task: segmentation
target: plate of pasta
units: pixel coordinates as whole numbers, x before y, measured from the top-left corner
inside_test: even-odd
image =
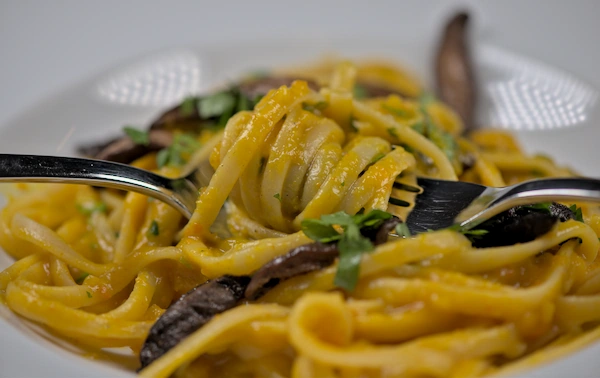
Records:
[[[420,192],[419,177],[464,181],[499,187],[534,179],[599,174],[592,155],[599,132],[592,125],[599,120],[596,89],[569,74],[494,46],[470,44],[467,14],[459,14],[448,21],[435,48],[398,41],[281,41],[240,47],[166,50],[116,67],[65,91],[0,130],[0,152],[83,156],[128,164],[174,178],[198,169],[206,179],[198,191],[195,211],[189,219],[170,206],[137,193],[80,185],[54,184],[11,184],[2,186],[3,206],[0,216],[0,329],[2,346],[34,351],[44,370],[27,370],[48,376],[243,377],[395,377],[562,376],[576,368],[591,375],[600,365],[591,355],[600,351],[600,259],[600,207],[593,203],[539,203],[516,207],[468,231],[452,227],[414,233],[407,219]],[[0,360],[11,372],[28,362]]]

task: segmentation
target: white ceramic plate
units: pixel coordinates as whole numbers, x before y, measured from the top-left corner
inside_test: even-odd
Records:
[[[205,91],[251,70],[307,62],[332,51],[346,57],[382,57],[396,60],[412,70],[426,82],[431,80],[432,47],[415,39],[411,42],[374,40],[334,40],[310,39],[265,42],[243,46],[192,48],[160,51],[125,63],[54,95],[0,128],[0,152],[71,155],[78,143],[104,139],[119,132],[124,124],[144,126],[164,109],[189,94]],[[479,118],[482,123],[513,129],[528,152],[547,154],[587,175],[600,176],[596,161],[600,156],[595,147],[600,134],[600,114],[597,91],[569,74],[498,48],[479,43],[474,50],[482,93]],[[117,367],[78,356],[33,332],[30,327],[0,304],[0,376],[79,377],[128,376],[132,374]],[[526,376],[562,377],[576,370],[578,376],[596,376],[600,363],[593,355],[600,352],[599,343],[571,356],[528,372]],[[12,261],[0,251],[0,270],[9,265]]]

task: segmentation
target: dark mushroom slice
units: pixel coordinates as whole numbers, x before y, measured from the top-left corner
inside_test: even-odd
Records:
[[[291,250],[287,253],[270,261],[254,273],[245,293],[247,299],[254,300],[265,294],[270,289],[282,281],[297,276],[319,270],[331,265],[339,255],[339,251],[336,244],[327,244],[316,242],[297,247]],[[386,220],[376,227],[369,227],[361,229],[362,235],[370,239],[376,245],[385,243],[388,239],[388,234],[394,230],[397,224],[403,222],[396,216]]]
[[[145,155],[150,152],[158,151],[169,146],[173,140],[173,136],[171,132],[164,130],[154,130],[148,133],[149,141],[147,145],[138,144],[132,140],[129,136],[125,136],[111,140],[107,142],[96,144],[85,145],[78,148],[78,153],[96,159],[105,160],[127,164]]]
[[[388,234],[393,231],[398,224],[402,223],[401,219],[395,216],[384,221],[377,227],[366,227],[360,230],[362,235],[368,238],[372,241],[374,245],[379,245],[384,243],[388,241]]]
[[[467,30],[469,17],[467,13],[457,13],[448,23],[445,28],[435,61],[435,68],[437,88],[437,96],[457,112],[464,122],[465,131],[473,130],[474,126],[474,116],[476,101],[476,81],[470,54]]]
[[[400,92],[399,90],[376,83],[365,81],[358,81],[355,86],[354,94],[356,98],[365,98],[386,97],[392,95],[396,95],[403,98],[412,98],[404,93]]]
[[[503,246],[529,242],[546,233],[559,221],[563,222],[574,217],[574,213],[567,207],[557,203],[550,203],[547,207],[537,206],[518,206],[510,209],[488,220],[476,228],[488,231],[483,235],[472,238],[473,246],[479,248]]]
[[[182,340],[201,327],[216,315],[236,306],[243,297],[245,289],[251,278],[244,276],[239,277],[229,276],[223,276],[205,283],[191,290],[168,308],[152,327],[140,353],[141,368],[145,367],[164,354]]]
[[[319,242],[315,242],[297,247],[291,250],[286,254],[272,260],[263,266],[254,273],[246,289],[245,298],[252,300],[257,299],[281,281],[300,275],[319,270],[331,265],[339,255],[339,251],[336,244],[324,244]]]

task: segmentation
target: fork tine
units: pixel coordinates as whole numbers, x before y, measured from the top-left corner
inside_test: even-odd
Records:
[[[436,230],[448,227],[454,224],[454,220],[456,216],[486,189],[486,187],[475,184],[463,182],[421,178],[418,178],[418,184],[423,190],[422,194],[417,195],[414,208],[407,217],[406,222],[411,233],[419,233],[431,230]]]

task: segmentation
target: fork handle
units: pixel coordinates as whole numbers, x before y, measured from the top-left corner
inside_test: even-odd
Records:
[[[492,204],[493,205],[509,198],[513,198],[521,200],[533,199],[537,202],[548,200],[560,200],[565,201],[567,200],[578,201],[582,200],[600,202],[600,180],[589,178],[553,178],[549,179],[543,179],[524,182],[505,189],[505,192],[500,195]]]
[[[90,159],[81,158],[12,154],[0,154],[0,182],[66,183],[91,185],[137,192],[160,200],[172,205],[189,217],[189,211],[179,199],[174,198],[173,187],[173,181],[167,178],[142,169],[119,163]]]
[[[492,217],[515,206],[550,201],[585,201],[600,202],[600,180],[589,178],[552,178],[534,180],[525,182],[504,188],[488,188],[470,205],[459,214],[456,219],[465,229],[474,227],[483,221]]]

